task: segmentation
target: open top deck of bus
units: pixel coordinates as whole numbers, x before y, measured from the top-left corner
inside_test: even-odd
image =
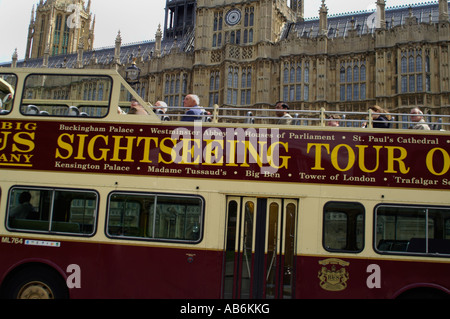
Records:
[[[0,116],[22,116],[81,117],[85,120],[100,119],[104,122],[133,122],[138,119],[131,119],[120,116],[128,112],[131,99],[136,99],[147,110],[149,117],[139,119],[148,123],[158,123],[166,121],[177,122],[185,112],[182,106],[168,106],[167,113],[155,115],[151,103],[144,102],[128,83],[114,70],[40,69],[1,68],[0,73],[0,91],[3,97],[10,93],[9,100],[15,104],[0,105]],[[275,126],[280,120],[273,108],[222,106],[215,105],[210,107],[201,107],[205,111],[201,117],[204,122],[237,126],[241,124],[245,126],[252,125]],[[361,128],[366,122],[368,129],[372,127],[372,111],[363,112],[331,111],[323,108],[319,110],[286,110],[292,117],[291,126],[325,127],[336,117],[340,127],[353,128]],[[450,114],[424,114],[424,119],[432,130],[446,130],[450,124]],[[409,114],[401,113],[389,113],[392,117],[391,127],[397,129],[407,129],[416,124],[411,121]]]

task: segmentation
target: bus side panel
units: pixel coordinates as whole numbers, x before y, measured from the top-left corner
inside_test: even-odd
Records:
[[[358,299],[395,298],[407,290],[422,287],[432,288],[450,294],[450,277],[448,273],[449,263],[436,260],[436,262],[427,262],[425,267],[423,262],[410,261],[412,257],[407,260],[397,260],[342,258],[336,258],[324,255],[320,257],[302,256],[297,256],[297,273],[296,298],[315,298],[336,299],[353,298]]]
[[[55,269],[62,275],[69,285],[76,288],[69,289],[71,298],[219,298],[220,294],[223,252],[189,249],[159,248],[144,246],[136,246],[74,242],[66,242],[50,241],[60,247],[49,247],[25,245],[25,239],[22,239],[22,244],[13,244],[13,237],[3,237],[0,246],[0,256],[8,256],[7,260],[1,257],[0,270],[3,280],[6,275],[17,267],[25,264],[36,263],[46,264]],[[71,265],[76,265],[79,270],[74,271]],[[40,245],[46,244],[41,240]]]
[[[100,293],[100,298],[220,298],[223,253],[218,251],[176,249],[148,247],[117,245],[103,245],[101,254],[105,257],[100,261],[105,273],[104,278],[112,278],[114,282],[103,282],[102,286],[107,288]]]

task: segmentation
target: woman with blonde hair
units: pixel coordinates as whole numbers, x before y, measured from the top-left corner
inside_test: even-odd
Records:
[[[377,105],[375,105],[368,108],[372,110],[372,111],[373,128],[390,128],[391,126],[391,122],[392,118],[390,114],[388,114],[388,111],[384,109]]]

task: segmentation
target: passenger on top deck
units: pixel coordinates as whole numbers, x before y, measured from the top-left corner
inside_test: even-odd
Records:
[[[275,104],[276,114],[280,118],[277,123],[279,125],[291,125],[292,121],[293,120],[291,115],[287,112],[285,111],[289,110],[289,106],[285,103],[282,101],[280,101]]]
[[[416,107],[412,109],[410,113],[411,115],[411,121],[416,123],[414,125],[409,128],[411,129],[426,130],[430,130],[430,128],[423,118],[423,112],[417,107]]]
[[[163,101],[158,101],[154,104],[153,109],[156,114],[164,114],[166,113],[168,108],[167,104]]]
[[[341,118],[340,116],[336,115],[332,115],[328,118],[329,120],[327,122],[327,126],[338,127],[340,126],[339,121]]]
[[[145,115],[148,115],[147,111],[146,111],[142,105],[137,102],[137,100],[133,99],[131,100],[130,111],[129,110],[128,114]]]
[[[201,107],[199,106],[200,102],[200,100],[198,96],[193,94],[188,94],[184,99],[183,103],[185,108],[189,108],[189,109],[181,119],[181,121],[201,121],[202,119],[201,115],[205,110]]]
[[[158,101],[154,104],[153,109],[154,113],[163,121],[169,121],[170,119],[166,114],[166,113],[168,109],[168,105],[163,101]]]
[[[375,105],[368,108],[373,111],[372,112],[373,128],[391,128],[391,124],[392,116],[388,114],[387,115],[388,111],[384,109],[377,105]],[[367,123],[363,123],[363,128],[367,127]]]

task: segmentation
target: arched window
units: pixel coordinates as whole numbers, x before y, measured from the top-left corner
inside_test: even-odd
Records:
[[[353,71],[353,80],[354,82],[358,82],[359,80],[359,68],[356,64],[356,66],[354,66]]]
[[[344,67],[341,67],[340,72],[340,82],[343,83],[345,82],[345,72],[346,74],[345,69]]]
[[[283,72],[283,77],[284,81],[282,82],[286,83],[289,83],[289,69],[286,67]]]
[[[411,56],[409,58],[408,64],[409,72],[411,73],[415,72],[414,62],[414,58],[415,57]]]
[[[362,65],[360,71],[360,80],[362,81],[366,81],[366,69],[365,65]]]
[[[421,55],[418,55],[416,58],[416,72],[422,72],[422,59]]]
[[[401,62],[401,73],[407,73],[407,61],[406,57],[402,57]]]
[[[302,68],[301,66],[297,66],[296,75],[296,82],[301,82],[302,80]]]

